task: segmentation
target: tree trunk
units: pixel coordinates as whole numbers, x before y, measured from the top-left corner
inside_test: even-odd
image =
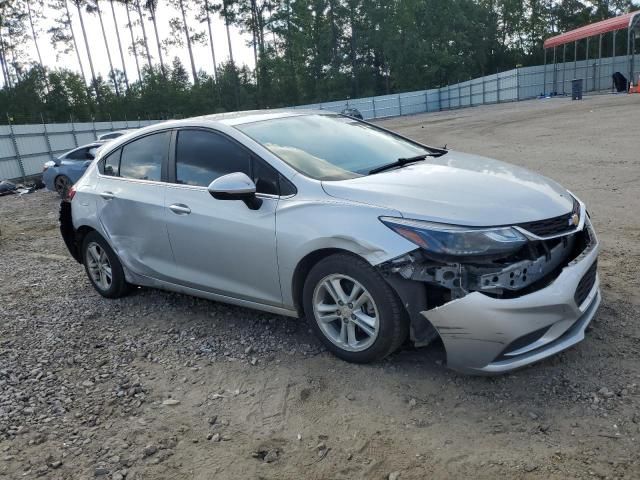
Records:
[[[86,87],[87,82],[86,77],[82,63],[79,51],[77,47],[77,43],[72,23],[68,6],[67,0],[64,0],[65,7],[68,23],[69,21],[69,26],[71,33],[73,46],[77,56],[77,58],[82,78]]]
[[[251,0],[251,15],[252,23],[251,27],[253,40],[253,49],[255,66],[256,80],[258,91],[260,91],[260,81],[258,73],[258,66],[259,66],[257,49],[258,49],[257,42],[258,44],[257,35],[257,23],[256,0]],[[258,93],[258,97],[260,96]]]
[[[240,106],[239,95],[239,81],[238,74],[233,57],[233,53],[232,49],[230,31],[230,24],[228,15],[227,4],[227,0],[222,0],[223,6],[223,11],[225,22],[228,44],[230,61],[233,71],[235,86],[235,93],[236,107],[239,111]]]
[[[85,45],[90,67],[92,77],[93,87],[95,91],[98,98],[100,97],[94,68],[87,37],[80,3],[75,3],[79,14],[80,23]]]
[[[335,5],[335,0],[329,0],[329,19],[331,27],[331,64],[335,69],[340,68],[336,65],[338,58],[338,30],[336,22]]]
[[[186,15],[183,0],[179,1],[183,22],[184,31],[186,38],[188,51],[190,59],[191,66],[193,79],[194,84],[198,84],[198,80],[197,73],[194,60],[192,48],[188,25],[186,19]]]
[[[4,41],[1,36],[1,31],[0,34],[0,62],[1,64],[5,87],[11,89],[12,85],[6,59],[4,45]]]
[[[33,21],[32,14],[31,6],[29,0],[27,3],[29,21],[36,50],[39,63],[41,68],[44,73],[44,66],[42,60],[41,54]]]
[[[235,63],[233,58],[233,54],[231,42],[230,29],[230,23],[228,18],[227,5],[227,0],[223,0],[223,14],[225,21],[226,30],[228,43],[229,55],[230,61],[235,67]]]
[[[350,22],[351,32],[350,51],[350,55],[352,71],[352,97],[357,98],[359,94],[358,80],[357,75],[357,41],[355,21],[355,8],[352,1],[349,6],[350,10]]]
[[[113,0],[109,0],[111,8],[113,20],[115,26],[117,39],[121,61],[123,69],[124,78],[127,91],[129,91],[129,83],[126,68],[124,56],[122,47],[121,38],[119,32],[118,24],[113,3]],[[129,8],[126,6],[125,4],[125,8]]]
[[[208,0],[205,0],[206,22],[207,20],[209,38],[212,60],[214,72],[214,79],[217,83],[218,78],[217,65],[215,55],[214,45],[212,33],[210,13]]]
[[[116,95],[119,96],[120,94],[118,85],[115,77],[115,73],[113,68],[113,64],[109,47],[104,26],[100,7],[99,0],[96,0],[96,7],[102,32],[108,59],[110,70],[110,74],[114,87]]]
[[[16,83],[22,82],[22,78],[19,66],[15,53],[15,47],[12,47],[10,51],[11,53],[12,59],[12,63],[16,78]]]
[[[137,72],[138,77],[138,81],[141,82],[142,80],[138,57],[136,44],[135,37],[133,31],[133,27],[130,15],[129,6],[129,1],[127,0],[125,2],[126,14],[127,12],[128,25],[130,33],[132,46]]]
[[[149,7],[153,27],[158,50],[159,60],[161,67],[162,74],[166,79],[166,72],[163,58],[162,53],[161,44],[158,32],[156,18],[155,6],[152,4],[150,4]]]
[[[144,23],[144,19],[140,5],[139,0],[136,0],[136,6],[140,20],[143,34],[143,39],[149,67],[152,68],[152,62],[146,33],[146,29]]]

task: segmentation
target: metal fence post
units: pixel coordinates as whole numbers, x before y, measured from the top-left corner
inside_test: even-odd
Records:
[[[45,140],[47,147],[49,156],[51,160],[54,160],[54,158],[49,136],[47,126],[44,120],[44,118],[42,114],[40,114],[43,127]]]
[[[566,93],[566,69],[567,65],[566,60],[566,50],[567,44],[565,43],[563,47],[563,73],[562,80],[562,94],[565,95]]]
[[[16,160],[18,164],[23,182],[25,182],[26,178],[24,166],[22,160],[19,149],[16,139],[15,134],[13,129],[12,120],[8,113],[6,115],[8,123],[10,130],[10,135],[15,154]]]
[[[438,93],[438,111],[442,111],[441,91],[441,89],[443,87],[438,87],[437,91]]]
[[[553,55],[553,91],[551,92],[553,97],[557,92],[557,47],[554,46]]]
[[[498,105],[500,102],[500,81],[499,72],[497,72],[496,75],[496,84],[497,100]]]
[[[516,75],[515,73],[516,81],[516,101],[520,102],[520,93],[519,80],[520,76],[519,71],[519,67],[516,67]]]
[[[589,57],[590,37],[587,37],[586,42],[586,48],[585,69],[585,92],[589,92],[589,81],[588,83],[589,67],[588,63],[589,61]]]
[[[458,107],[459,109],[462,108],[461,97],[461,84],[459,80],[458,81],[457,85],[458,89]]]
[[[97,131],[95,125],[95,118],[96,117],[92,116],[92,127],[94,135],[94,137],[97,141]]]
[[[72,129],[72,134],[74,141],[75,147],[77,147],[79,146],[74,123],[73,118],[74,117],[70,116],[70,120]]]
[[[401,96],[402,95],[398,94],[398,101],[399,111],[399,115],[402,116],[402,107]]]
[[[603,36],[604,35],[600,34],[599,39],[599,55],[598,64],[597,71],[598,69],[597,76],[598,80],[597,85],[597,91],[601,90],[601,86],[602,54],[602,44]]]
[[[487,76],[483,75],[482,80],[482,103],[483,105],[486,104],[486,77]]]
[[[546,97],[547,69],[547,49],[543,47],[544,49],[544,56],[543,77],[543,88],[542,97]]]
[[[573,78],[574,80],[577,79],[577,41],[575,41],[574,44],[574,71]]]
[[[612,67],[611,73],[612,75],[615,73],[616,69],[616,52],[617,54],[616,47],[616,37],[617,31],[613,31],[612,59],[611,63]],[[615,91],[615,85],[612,81],[612,90]]]
[[[373,119],[376,119],[377,117],[376,106],[375,97],[376,96],[372,97],[372,103],[373,115]]]
[[[426,90],[424,95],[425,99],[425,112],[427,112],[429,111],[428,100],[428,90]]]
[[[110,113],[109,112],[109,117],[110,127],[111,131],[114,131],[114,127],[112,117]]]

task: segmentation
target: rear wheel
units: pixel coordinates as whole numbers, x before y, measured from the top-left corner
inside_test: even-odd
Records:
[[[336,254],[322,260],[312,268],[305,282],[303,295],[304,307],[309,323],[329,350],[337,356],[345,360],[358,363],[365,363],[381,359],[394,352],[406,339],[408,332],[408,323],[404,308],[393,290],[377,271],[363,259],[347,254]]]
[[[65,198],[68,190],[72,185],[71,179],[65,175],[60,175],[55,178],[54,183],[54,188],[61,198]]]
[[[83,260],[86,272],[93,286],[101,295],[107,298],[118,298],[126,295],[130,289],[130,285],[127,283],[122,266],[117,256],[105,240],[96,232],[90,232],[84,239],[82,248]]]

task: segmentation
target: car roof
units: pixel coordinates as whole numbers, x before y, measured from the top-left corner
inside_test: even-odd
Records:
[[[100,134],[98,138],[103,137],[108,135],[119,134],[123,135],[129,132],[129,130],[113,130],[115,131],[111,131]]]
[[[325,110],[293,109],[279,109],[275,110],[258,110],[234,112],[207,115],[186,120],[194,120],[198,119],[211,121],[233,126],[261,121],[305,115],[330,114],[335,113]]]
[[[277,110],[261,110],[234,112],[215,114],[176,120],[170,120],[156,123],[139,129],[128,131],[123,135],[112,140],[108,140],[110,146],[114,146],[113,150],[125,144],[131,140],[156,131],[174,128],[200,126],[204,127],[209,126],[214,127],[223,125],[229,127],[234,127],[239,125],[262,121],[308,115],[339,115],[334,112],[326,110],[288,109],[279,109]]]
[[[92,142],[87,144],[76,147],[68,151],[67,153],[86,148],[92,148],[102,146],[107,142],[103,142],[97,141],[96,142]]]

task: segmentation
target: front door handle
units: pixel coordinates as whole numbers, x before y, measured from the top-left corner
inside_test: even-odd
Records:
[[[101,197],[106,200],[110,200],[115,198],[115,196],[112,192],[106,191],[100,194]]]
[[[181,215],[187,215],[191,213],[191,209],[187,206],[183,204],[174,204],[169,207],[170,210],[176,214]]]

